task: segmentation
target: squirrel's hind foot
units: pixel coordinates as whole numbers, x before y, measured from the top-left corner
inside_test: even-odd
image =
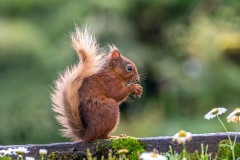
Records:
[[[120,134],[119,138],[120,137],[124,137],[123,138],[128,136],[125,134]]]

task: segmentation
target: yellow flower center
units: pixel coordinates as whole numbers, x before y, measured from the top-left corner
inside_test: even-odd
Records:
[[[240,108],[236,108],[236,109],[233,110],[236,111],[240,110]]]
[[[240,108],[236,108],[234,111],[235,113],[236,111],[235,116],[240,116]]]
[[[218,108],[214,108],[211,110],[211,114],[215,115],[219,112]]]
[[[186,137],[187,133],[185,132],[187,131],[181,130],[178,132],[180,138],[181,137]]]
[[[149,156],[156,158],[157,158],[157,154],[155,153],[151,153],[151,155]]]
[[[22,151],[17,151],[15,152],[19,155],[22,155],[26,152]]]

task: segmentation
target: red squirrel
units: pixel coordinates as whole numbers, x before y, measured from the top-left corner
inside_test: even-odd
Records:
[[[110,53],[106,54],[96,41],[95,37],[91,31],[87,28],[80,29],[79,27],[75,27],[75,32],[71,33],[72,46],[78,54],[79,60],[78,64],[69,68],[56,80],[54,89],[51,97],[53,104],[53,111],[57,112],[56,119],[63,127],[62,132],[63,136],[69,138],[74,141],[83,142],[93,141],[99,139],[106,139],[111,138],[110,133],[114,131],[119,122],[119,107],[120,103],[127,99],[129,95],[132,95],[140,97],[144,89],[137,83],[140,79],[136,65],[131,61],[119,53],[121,52],[114,46],[110,46]]]

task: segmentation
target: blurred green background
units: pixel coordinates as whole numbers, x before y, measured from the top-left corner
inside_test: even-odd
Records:
[[[70,140],[61,137],[58,130],[60,127],[54,118],[54,114],[51,108],[50,94],[52,91],[53,83],[61,72],[68,66],[77,63],[77,57],[70,43],[69,33],[74,31],[75,23],[81,27],[87,25],[91,27],[101,45],[115,44],[125,56],[133,60],[139,67],[140,73],[145,73],[146,79],[141,81],[144,91],[142,99],[132,98],[132,105],[122,104],[120,124],[114,135],[124,133],[131,136],[141,137],[160,136],[171,136],[181,129],[194,133],[220,132],[224,130],[216,119],[207,121],[203,117],[211,109],[216,106],[222,106],[227,108],[228,112],[221,117],[226,124],[225,119],[229,112],[240,105],[240,2],[236,0],[158,0],[135,0],[130,1],[122,0],[91,0],[87,1],[73,0],[69,1],[61,0],[44,0],[40,1],[26,0],[1,0],[0,5],[0,145],[35,143],[50,143]],[[228,124],[229,131],[234,131],[235,125]]]

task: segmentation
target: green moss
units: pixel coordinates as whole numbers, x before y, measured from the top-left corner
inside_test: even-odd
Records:
[[[207,160],[209,159],[209,157],[208,153],[204,153],[204,155],[200,155],[202,154],[197,151],[193,152],[194,153],[187,152],[187,155],[188,159],[193,160],[201,160],[199,159],[204,160],[202,159]]]
[[[199,156],[198,152],[193,152],[195,153],[188,153],[191,160],[199,160],[198,156],[199,158]]]
[[[0,157],[0,160],[12,160],[12,158],[8,156],[2,156],[4,157]]]
[[[108,143],[101,141],[103,140],[99,140],[95,141],[93,145],[95,148],[93,148],[94,152],[94,158],[95,156],[98,160],[99,159],[104,155],[108,155],[108,152],[111,147],[111,143],[110,142],[106,142]]]
[[[103,143],[99,140],[98,140],[94,142],[94,146],[96,146],[96,152],[101,152],[105,150],[107,150],[108,151],[111,146],[109,143]]]
[[[69,159],[73,160],[77,160],[79,158],[77,156],[70,153],[65,154],[67,153],[53,152],[48,156],[48,158],[46,159],[51,160],[57,160],[55,159],[60,160],[71,160]]]
[[[231,160],[233,159],[232,154],[232,152],[230,148],[230,142],[227,140],[223,140],[219,143],[218,148],[217,156],[216,160],[223,160],[221,159],[227,160]],[[237,142],[234,149],[235,155],[235,157],[240,157],[240,144],[238,143]]]
[[[138,153],[140,153],[145,152],[145,148],[144,150],[145,145],[146,144],[144,144],[135,138],[131,137],[125,137],[123,138],[116,138],[111,140],[112,144],[112,147],[115,154],[116,154],[119,149],[126,149],[130,152],[129,153],[128,155],[129,159],[134,160],[138,160]]]

